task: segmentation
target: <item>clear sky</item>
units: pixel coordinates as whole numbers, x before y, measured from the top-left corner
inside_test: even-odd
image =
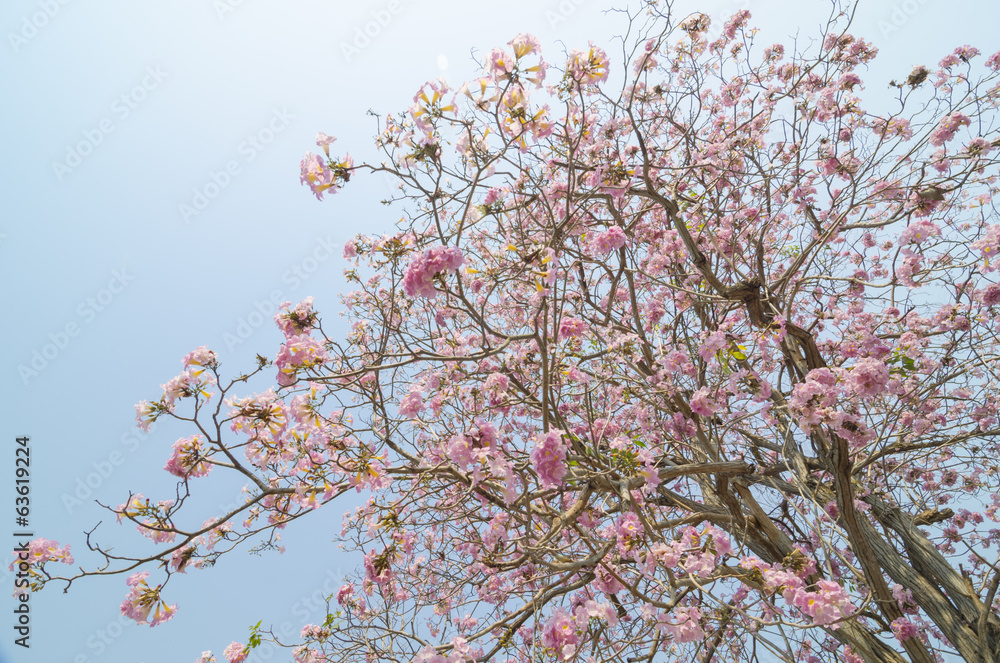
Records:
[[[31,436],[31,532],[72,545],[78,563],[92,569],[99,559],[87,553],[83,532],[103,520],[96,539],[126,552],[146,549],[134,529],[118,526],[93,500],[116,506],[134,489],[159,500],[172,496],[174,480],[161,469],[180,430],[164,424],[142,440],[134,426],[133,403],[159,397],[161,384],[180,372],[182,355],[203,344],[214,348],[231,372],[251,367],[255,353],[274,356],[281,338],[265,313],[277,302],[313,295],[333,334],[340,334],[337,293],[343,289],[338,246],[358,231],[386,231],[400,215],[377,202],[390,190],[381,177],[358,177],[341,193],[321,205],[298,182],[298,162],[320,130],[339,137],[336,148],[372,159],[375,121],[365,113],[404,110],[423,81],[443,75],[454,84],[477,74],[470,53],[484,54],[524,30],[540,37],[547,61],[559,63],[561,50],[608,42],[625,27],[602,0],[353,0],[173,0],[155,3],[119,0],[5,0],[0,6],[0,145],[0,241],[2,445],[7,460],[0,477],[0,547],[14,544],[14,439]],[[0,656],[13,663],[191,663],[207,648],[220,654],[232,640],[246,641],[248,626],[260,620],[279,629],[322,619],[314,601],[356,563],[333,544],[345,507],[328,507],[285,532],[285,555],[232,553],[219,567],[174,579],[168,599],[180,605],[176,618],[152,632],[119,617],[125,577],[83,579],[64,595],[56,585],[31,599],[31,649],[14,646],[13,577],[0,571]],[[865,81],[868,93],[883,94],[890,78],[903,78],[915,64],[934,64],[954,47],[968,43],[988,54],[1000,49],[1000,4],[992,0],[864,1],[853,31],[882,49]],[[826,0],[714,0],[677,3],[682,15],[699,8],[720,22],[739,8],[750,9],[766,43],[813,34],[829,10]],[[240,485],[222,483],[199,498],[212,513],[238,500]],[[290,661],[288,651],[258,660]]]

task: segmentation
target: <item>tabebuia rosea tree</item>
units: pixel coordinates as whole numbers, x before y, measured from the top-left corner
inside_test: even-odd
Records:
[[[877,108],[865,102],[863,76],[877,49],[849,32],[852,7],[835,6],[825,29],[795,47],[759,43],[745,10],[712,29],[707,15],[676,17],[652,2],[632,19],[618,59],[594,44],[555,58],[525,33],[488,53],[482,76],[459,87],[428,81],[407,111],[380,118],[382,163],[354,163],[323,133],[302,164],[302,180],[321,199],[366,172],[395,177],[402,218],[394,235],[358,236],[345,245],[347,338],[328,337],[310,299],[287,305],[274,317],[285,338],[273,361],[262,357],[252,373],[231,369],[208,347],[193,351],[159,398],[137,405],[140,426],[171,416],[190,424],[190,436],[177,440],[166,468],[180,479],[176,500],[157,502],[135,493],[113,511],[160,545],[157,556],[132,558],[102,550],[107,566],[80,575],[117,573],[128,580],[122,610],[141,624],[172,618],[167,582],[182,582],[245,542],[272,543],[275,531],[356,491],[368,500],[346,518],[341,537],[364,556],[363,566],[332,596],[327,620],[305,626],[290,655],[299,663],[358,661],[464,662],[469,661],[1000,661],[1000,422],[1000,310],[998,186],[1000,58],[963,45],[937,63],[911,63],[892,81],[867,81],[882,97]],[[246,503],[228,513],[188,513],[187,497],[222,472],[248,480]],[[70,552],[44,541],[35,545],[35,585],[58,578],[52,565]],[[200,661],[243,661],[268,631]],[[253,394],[246,381],[255,375],[275,375],[276,387]]]

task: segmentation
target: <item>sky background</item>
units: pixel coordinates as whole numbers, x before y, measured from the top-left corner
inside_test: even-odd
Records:
[[[320,130],[340,138],[333,151],[374,160],[375,121],[365,113],[405,110],[422,83],[443,74],[453,86],[478,74],[473,60],[523,31],[538,35],[547,61],[559,64],[563,50],[610,42],[626,26],[601,0],[508,0],[502,3],[449,0],[284,0],[173,0],[158,3],[117,0],[5,0],[0,7],[0,133],[4,152],[0,162],[0,292],[2,297],[0,442],[8,457],[0,482],[0,546],[14,546],[14,437],[31,436],[31,532],[72,545],[77,564],[92,569],[100,559],[86,552],[84,532],[103,520],[95,538],[124,552],[147,551],[146,540],[93,503],[120,504],[132,490],[160,500],[173,495],[174,478],[161,470],[183,429],[164,424],[145,437],[134,426],[134,402],[159,398],[161,384],[180,372],[182,355],[204,344],[216,350],[230,375],[252,367],[255,353],[273,357],[282,337],[269,318],[275,303],[313,295],[331,336],[344,335],[337,294],[344,289],[340,245],[356,233],[390,231],[400,212],[378,203],[391,189],[384,178],[359,175],[338,195],[320,204],[298,180],[298,163]],[[215,568],[173,578],[167,599],[180,605],[176,618],[152,631],[119,616],[126,577],[83,578],[66,595],[55,584],[31,600],[31,649],[14,646],[13,576],[0,569],[0,660],[9,663],[193,663],[204,649],[220,653],[234,639],[245,643],[251,623],[297,631],[304,623],[322,621],[318,598],[335,590],[356,561],[340,552],[335,541],[346,504],[330,506],[284,531],[285,555],[233,552]],[[902,79],[916,63],[932,65],[958,45],[970,43],[989,55],[1000,48],[1000,4],[992,0],[863,1],[853,31],[882,50],[865,79],[867,94],[883,98],[890,78]],[[761,45],[816,33],[830,6],[826,0],[712,0],[675,3],[680,15],[703,10],[719,24],[738,9],[749,8],[762,32]],[[242,485],[208,480],[198,498],[207,516],[237,502]],[[263,649],[252,661],[290,661],[290,652]],[[354,43],[367,24],[373,36]]]

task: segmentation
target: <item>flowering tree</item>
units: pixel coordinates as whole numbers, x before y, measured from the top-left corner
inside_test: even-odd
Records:
[[[128,575],[123,613],[150,626],[175,616],[165,585],[252,540],[274,547],[277,530],[355,490],[369,499],[344,521],[343,538],[364,555],[364,567],[337,592],[324,623],[304,626],[295,661],[689,661],[777,659],[785,661],[1000,661],[1000,484],[998,324],[1000,223],[992,198],[998,189],[1000,58],[963,45],[936,65],[899,73],[887,108],[870,108],[861,100],[862,72],[877,50],[848,32],[851,12],[836,7],[824,31],[804,47],[761,46],[741,10],[711,39],[706,15],[674,18],[655,4],[631,21],[622,70],[595,44],[549,66],[535,38],[523,34],[488,55],[483,76],[454,90],[442,80],[425,84],[407,112],[382,118],[382,165],[331,155],[332,136],[319,134],[320,155],[306,155],[301,178],[321,200],[361,171],[396,177],[405,215],[395,235],[356,238],[346,245],[350,336],[328,337],[310,299],[285,305],[275,319],[285,338],[273,362],[261,357],[254,372],[230,374],[207,347],[191,352],[160,398],[137,405],[140,426],[168,416],[188,423],[192,434],[177,441],[165,469],[180,478],[176,500],[155,502],[135,493],[113,511],[163,547],[155,557],[125,557],[90,543],[108,562],[97,574]],[[229,513],[191,514],[184,504],[206,474],[235,473],[249,481],[245,503]],[[57,579],[52,563],[73,559],[54,542],[41,542],[31,560],[34,585]],[[266,633],[227,648],[226,660],[239,663]],[[248,379],[275,374],[278,388],[247,394]]]

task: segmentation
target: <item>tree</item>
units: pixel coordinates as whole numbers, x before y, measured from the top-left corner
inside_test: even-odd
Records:
[[[650,2],[622,41],[622,72],[598,46],[570,52],[562,69],[543,62],[538,41],[524,33],[488,55],[482,77],[453,91],[443,80],[426,83],[407,112],[380,117],[382,165],[329,154],[335,138],[318,135],[323,154],[304,158],[301,178],[321,200],[363,171],[396,177],[404,216],[393,236],[359,236],[344,248],[354,291],[343,296],[352,331],[343,341],[328,336],[309,298],[274,316],[286,339],[273,361],[227,377],[215,352],[199,347],[158,399],[137,405],[140,426],[168,416],[189,423],[192,434],[177,441],[166,469],[179,478],[176,500],[155,502],[135,493],[112,511],[163,546],[155,557],[126,557],[87,542],[107,563],[68,578],[53,573],[53,561],[72,561],[68,549],[46,541],[32,543],[32,586],[91,575],[130,574],[122,611],[143,624],[173,618],[166,585],[178,574],[213,563],[246,541],[273,548],[277,530],[355,490],[370,498],[345,524],[344,538],[365,555],[363,569],[337,592],[325,623],[305,626],[295,661],[759,660],[810,661],[1000,661],[1000,484],[998,323],[1000,226],[992,199],[998,189],[1000,58],[963,45],[933,68],[918,66],[891,83],[891,108],[867,109],[860,74],[877,50],[848,32],[854,8],[835,5],[823,33],[795,50],[758,44],[743,10],[710,39],[707,15],[676,21],[666,7]],[[226,514],[190,514],[184,504],[209,472],[242,474],[251,484],[245,504]],[[237,663],[269,633],[258,624],[249,643],[233,643],[224,656]],[[274,367],[278,387],[247,394],[248,384]],[[163,580],[152,588],[147,566]]]

